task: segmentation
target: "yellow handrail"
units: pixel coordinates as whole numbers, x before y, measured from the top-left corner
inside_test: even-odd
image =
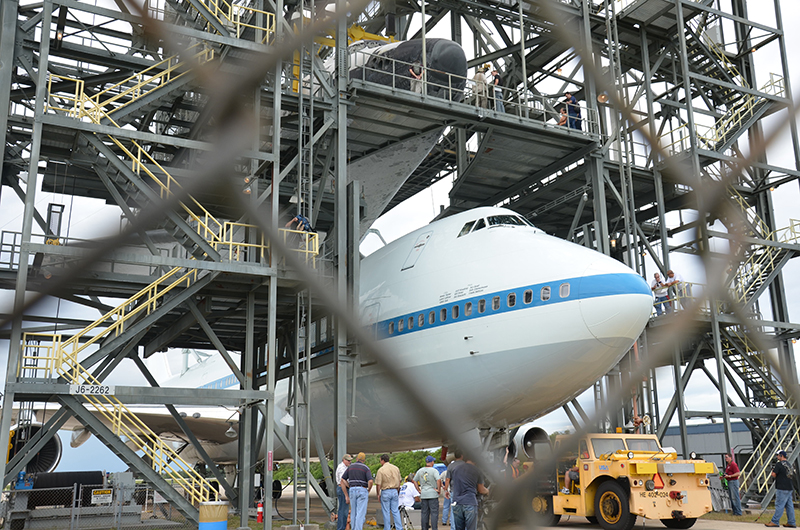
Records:
[[[265,36],[262,38],[261,43],[269,42],[275,31],[275,17],[274,13],[269,12],[252,7],[240,4],[233,4],[225,0],[199,0],[216,19],[225,26],[234,27],[236,38],[241,37],[244,30],[248,28],[265,32]],[[264,25],[256,25],[247,21],[252,19],[258,15],[265,16],[265,21]],[[201,11],[201,15],[205,17]]]
[[[101,417],[107,420],[112,431],[118,436],[127,438],[130,442],[143,452],[143,457],[150,459],[152,468],[159,474],[166,474],[183,487],[191,503],[208,502],[212,497],[216,499],[217,493],[210,483],[203,477],[170,446],[164,443],[161,438],[114,396],[106,395],[81,395],[92,405]],[[41,343],[48,342],[52,345],[46,351],[52,352],[47,362],[53,365],[57,373],[69,383],[76,384],[100,385],[101,383],[81,366],[74,353],[70,354],[62,347],[57,347],[62,343],[60,334],[25,333],[24,338],[24,346],[29,348],[29,341],[40,343],[31,347],[42,348]]]
[[[752,483],[756,482],[756,490],[762,494],[769,486],[770,475],[772,468],[771,463],[774,458],[776,450],[795,445],[800,442],[800,430],[796,416],[788,414],[782,414],[775,417],[766,432],[753,451],[750,457],[742,468],[742,473],[746,478],[740,485],[740,492],[746,492]],[[788,409],[794,408],[793,401],[789,400],[784,407]]]

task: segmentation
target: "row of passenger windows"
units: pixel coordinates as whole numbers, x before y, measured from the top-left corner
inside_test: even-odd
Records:
[[[432,310],[429,312],[403,318],[389,323],[389,334],[411,330],[415,327],[422,328],[426,321],[430,326],[436,323],[436,311]],[[480,299],[477,303],[477,308],[473,307],[473,302],[466,302],[463,307],[463,313],[465,317],[471,316],[476,308],[479,314],[486,313],[487,299]],[[568,297],[570,293],[570,283],[564,283],[559,286],[559,298],[563,299]],[[551,289],[548,285],[540,289],[540,300],[545,301],[551,300]],[[523,292],[523,303],[527,305],[533,302],[533,291],[529,289]],[[516,306],[517,300],[517,294],[512,292],[507,295],[507,306],[511,308]],[[494,296],[491,300],[491,311],[500,310],[501,296]],[[450,318],[454,320],[459,318],[461,310],[461,305],[453,305],[451,309]],[[448,318],[448,308],[441,308],[438,312],[439,323],[446,322]]]

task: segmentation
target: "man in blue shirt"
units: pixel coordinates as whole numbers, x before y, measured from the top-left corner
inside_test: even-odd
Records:
[[[568,120],[569,128],[579,130],[581,130],[581,111],[576,98],[569,92],[565,92],[565,101],[569,118]]]
[[[477,530],[478,514],[478,503],[477,494],[487,495],[489,491],[484,485],[484,481],[481,471],[468,458],[463,464],[456,466],[451,465],[448,469],[447,487],[451,488],[452,516],[455,530]],[[456,457],[461,456],[456,451]]]
[[[373,484],[373,477],[369,468],[364,464],[366,456],[361,452],[357,454],[356,462],[351,464],[344,473],[342,477],[342,484],[348,490],[351,509],[351,526],[352,530],[362,530],[366,518],[368,498],[368,494]]]
[[[285,228],[290,228],[296,221],[297,225],[297,230],[302,231],[308,232],[312,232],[313,230],[312,226],[309,220],[304,216],[298,213],[294,218],[286,223]]]

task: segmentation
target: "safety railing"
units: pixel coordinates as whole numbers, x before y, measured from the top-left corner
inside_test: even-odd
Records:
[[[699,17],[694,17],[686,22],[687,26],[691,28],[702,40],[704,45],[709,49],[717,60],[729,73],[740,86],[749,88],[748,82],[741,74],[735,64],[729,58],[723,47],[718,44],[703,28]]]
[[[744,478],[740,483],[740,492],[744,493],[752,489],[759,494],[764,494],[770,486],[771,472],[776,450],[797,445],[800,441],[800,425],[797,417],[790,414],[780,414],[772,421],[765,434],[754,448],[750,457],[741,469]],[[794,408],[793,400],[788,400],[784,408],[790,410]]]
[[[283,236],[283,242],[285,247],[300,254],[306,264],[316,268],[316,260],[319,253],[319,238],[317,233],[312,232],[284,229],[279,229]]]
[[[175,485],[183,487],[188,499],[194,504],[215,499],[217,494],[212,485],[178,454],[169,444],[165,442],[113,395],[79,393],[87,402],[91,404],[100,417],[116,436],[124,437],[142,453],[142,458],[150,463],[153,470],[160,474],[168,475]],[[50,343],[51,347],[43,351],[52,357],[45,362],[51,364],[57,374],[61,376],[70,384],[100,386],[101,382],[94,377],[81,366],[74,352],[79,350],[66,351],[65,345],[78,339],[74,337],[62,343],[60,334],[25,333],[24,338],[41,351],[42,343]]]
[[[183,186],[135,140],[130,140],[130,147],[114,136],[107,136],[131,162],[131,170],[139,176],[143,173],[155,184],[161,198],[164,199],[170,197]],[[199,202],[188,195],[186,200],[179,203],[193,229],[216,250],[231,246],[232,240],[226,240],[226,231],[224,223],[218,220]],[[71,102],[67,107],[51,105],[52,94],[48,93],[47,111],[62,112],[78,119],[87,118],[96,124],[106,120],[114,126],[118,126],[104,108],[85,94],[83,81],[66,78],[59,78],[63,80],[75,81],[76,87],[75,92],[58,98]],[[244,254],[230,252],[229,257],[238,261]],[[261,252],[268,248],[266,244],[261,244]],[[256,225],[246,225],[250,228],[257,229]]]
[[[265,32],[260,42],[265,43],[271,41],[275,31],[275,14],[244,3],[232,3],[225,0],[198,0],[214,16],[226,27],[232,29],[234,34],[237,38],[241,37],[244,31],[248,29]],[[252,22],[258,19],[263,16],[263,23]],[[201,16],[205,15],[200,11]]]
[[[782,405],[781,400],[772,387],[781,387],[780,382],[771,377],[772,371],[766,357],[749,338],[745,330],[738,326],[726,327],[726,336],[722,337],[723,354],[740,370],[740,375],[747,380],[749,388],[754,389],[753,397],[761,400],[764,406],[775,406]]]
[[[730,109],[711,126],[695,124],[695,129],[698,146],[703,149],[715,150],[725,141],[732,131],[738,130],[754,117],[763,104],[769,101],[766,97],[743,94],[741,100]],[[682,125],[664,133],[660,138],[660,142],[663,149],[672,154],[676,154],[691,149],[691,133],[687,123]],[[766,94],[782,98],[785,94],[785,85],[783,77],[770,73],[770,81],[759,90]]]
[[[214,50],[202,42],[189,47],[186,51],[190,58],[183,60],[177,55],[165,59],[97,93],[90,96],[86,94],[82,80],[51,74],[48,83],[48,97],[45,110],[60,111],[79,120],[86,118],[95,123],[100,123],[102,119],[109,118],[113,113],[171,82],[188,74],[190,67],[211,61],[214,57]],[[53,93],[53,79],[66,83],[74,82],[76,86],[75,91],[65,94],[60,90],[57,95]],[[62,100],[62,104],[54,104],[55,99]]]
[[[187,287],[191,286],[197,278],[197,269],[191,269],[185,270],[181,267],[175,267],[116,307],[97,319],[91,324],[71,337],[59,347],[59,355],[68,357],[77,360],[79,354],[90,346],[105,338],[119,335],[124,331],[127,324],[154,311],[165,295],[182,286]],[[94,335],[89,334],[94,331],[98,332]]]
[[[373,53],[369,48],[351,53],[350,58],[351,74],[354,69],[361,69],[365,74],[371,72],[386,80],[377,84],[418,94],[422,97],[431,97],[471,106],[501,115],[511,115],[553,125],[558,123],[560,117],[554,109],[564,101],[520,90],[492,85],[488,77],[483,80],[461,76],[415,63],[397,60]],[[594,134],[600,134],[599,122],[596,110],[577,104],[580,114],[567,117],[573,119],[571,128],[569,119],[564,126],[565,129],[575,129]]]
[[[732,284],[732,288],[737,301],[744,302],[752,295],[751,288],[758,277],[763,278],[773,271],[782,258],[784,250],[778,247],[767,245],[762,245],[749,255],[747,259],[740,264]],[[781,243],[796,244],[800,242],[800,220],[790,219],[789,226],[766,233],[763,239]]]
[[[664,313],[669,313],[686,309],[695,304],[697,300],[703,298],[702,294],[705,289],[705,285],[700,283],[684,281],[669,287],[667,293],[667,301],[662,301],[654,300],[653,306],[655,311],[656,306],[660,306]],[[699,310],[708,310],[707,303]]]

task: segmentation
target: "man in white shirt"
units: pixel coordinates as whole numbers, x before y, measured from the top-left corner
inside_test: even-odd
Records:
[[[420,501],[419,496],[420,494],[413,481],[413,473],[402,486],[401,484],[399,499],[399,505],[403,506],[410,509],[416,509],[415,505]]]
[[[655,297],[655,307],[657,315],[658,316],[662,315],[666,307],[667,313],[671,312],[671,308],[668,303],[668,286],[661,278],[660,274],[657,271],[654,275],[654,279],[650,283],[651,289],[654,293]]]
[[[685,285],[682,276],[672,270],[667,271],[666,285],[670,290],[673,299],[680,300],[681,306],[685,309],[687,306],[688,302],[687,298],[691,297],[691,294]],[[678,308],[677,303],[675,307],[676,311]]]
[[[349,501],[347,489],[342,487],[341,480],[342,480],[342,476],[347,469],[353,459],[349,454],[345,454],[337,468],[335,474],[335,480],[337,487],[337,497],[338,501],[337,518],[337,530],[345,530],[347,525],[347,519],[349,508]]]

